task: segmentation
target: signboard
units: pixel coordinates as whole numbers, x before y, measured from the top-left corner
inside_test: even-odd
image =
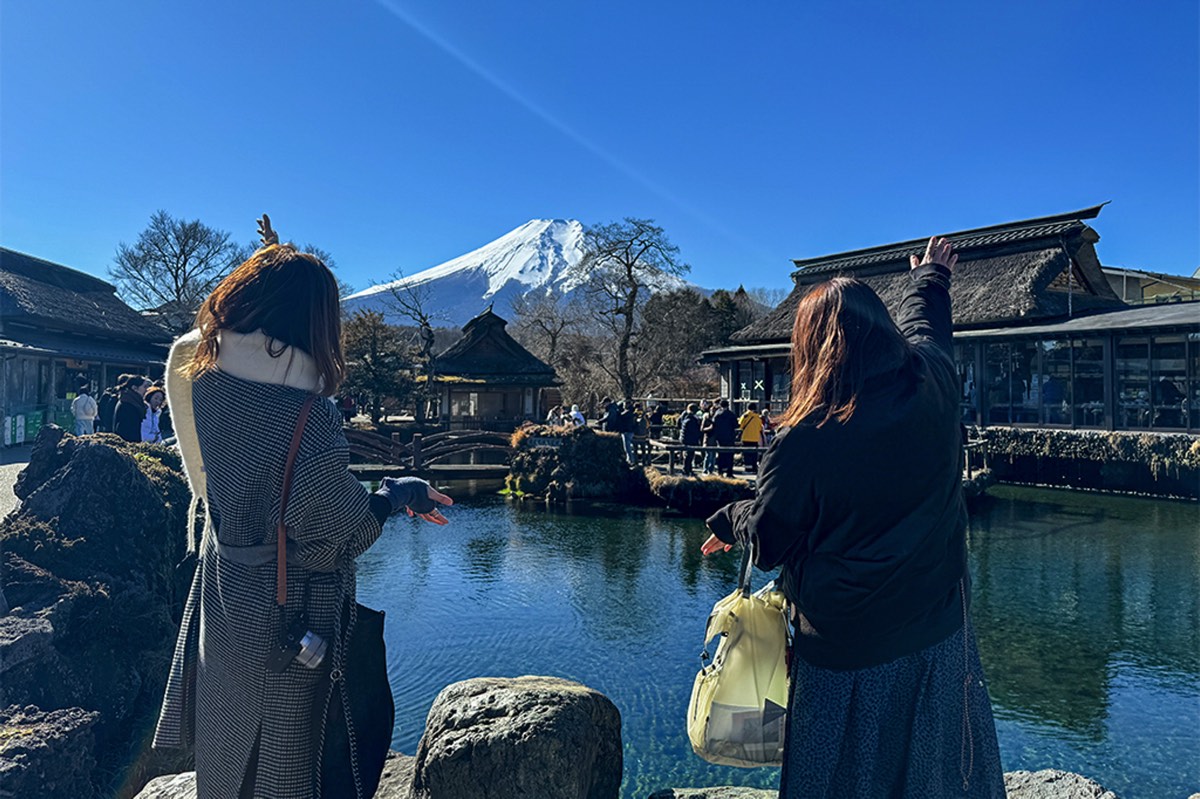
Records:
[[[3,446],[10,446],[14,443],[13,438],[14,438],[13,431],[14,421],[12,416],[5,416],[3,419]]]
[[[40,430],[43,425],[44,415],[44,411],[31,411],[25,415],[25,433],[24,437],[26,441],[32,441]]]
[[[14,417],[13,434],[13,442],[16,444],[23,444],[25,441],[25,415],[18,415]]]

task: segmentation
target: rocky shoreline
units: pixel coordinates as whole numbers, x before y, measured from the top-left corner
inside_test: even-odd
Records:
[[[22,505],[0,523],[0,585],[11,609],[0,613],[0,796],[87,799],[98,797],[174,799],[195,796],[195,779],[186,756],[169,757],[148,749],[190,574],[176,568],[183,557],[188,494],[176,452],[162,447],[127,444],[112,436],[76,438],[53,426],[42,430],[14,489]],[[447,686],[434,702],[416,755],[392,754],[378,799],[458,799],[465,796],[613,798],[619,796],[623,767],[620,712],[606,696],[583,685],[554,677],[476,678]],[[1043,771],[1006,774],[1009,796],[1025,799],[1115,799],[1115,795],[1080,775]],[[755,788],[663,788],[647,799],[760,799],[776,793]]]

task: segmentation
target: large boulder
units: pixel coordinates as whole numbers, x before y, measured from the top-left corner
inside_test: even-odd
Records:
[[[456,799],[469,796],[478,799],[503,799],[536,796],[540,799],[611,799],[618,796],[622,778],[623,761],[619,711],[607,697],[581,684],[552,677],[531,676],[516,678],[477,678],[449,685],[437,696],[428,716],[425,731],[417,749],[412,799]]]
[[[129,444],[109,435],[77,438],[51,426],[42,429],[15,489],[23,503],[0,523],[0,582],[11,607],[0,619],[0,705],[33,705],[45,711],[76,708],[95,712],[87,741],[94,739],[95,768],[86,771],[100,795],[130,797],[149,775],[186,768],[186,755],[167,757],[147,751],[148,738],[162,697],[188,576],[175,570],[184,553],[186,511],[190,497],[175,451],[157,445]],[[42,792],[39,796],[79,795]]]
[[[1050,769],[1033,772],[1027,771],[1006,772],[1004,777],[1007,799],[1118,799],[1117,795],[1090,779],[1074,773]]]
[[[95,767],[92,728],[99,714],[73,708],[46,712],[32,706],[24,707],[14,705],[0,710],[0,797],[70,797],[74,799],[89,799],[97,794],[90,777]]]

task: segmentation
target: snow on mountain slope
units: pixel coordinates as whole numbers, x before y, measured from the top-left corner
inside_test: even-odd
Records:
[[[574,269],[582,256],[583,226],[578,220],[534,219],[474,251],[396,281],[375,286],[347,297],[342,303],[349,312],[367,309],[383,312],[391,324],[409,324],[391,308],[392,290],[406,286],[418,288],[427,305],[439,318],[438,324],[461,326],[491,304],[497,313],[508,318],[513,297],[535,290],[569,293],[578,287],[580,280]],[[683,280],[668,278],[671,289],[687,285]]]

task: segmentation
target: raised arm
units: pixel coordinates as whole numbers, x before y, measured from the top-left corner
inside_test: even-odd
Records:
[[[953,358],[951,305],[949,291],[951,274],[957,262],[957,255],[953,253],[951,244],[943,238],[930,238],[924,257],[920,260],[915,255],[910,257],[910,281],[897,313],[897,324],[902,334],[913,344],[928,342],[942,349],[949,357]]]

